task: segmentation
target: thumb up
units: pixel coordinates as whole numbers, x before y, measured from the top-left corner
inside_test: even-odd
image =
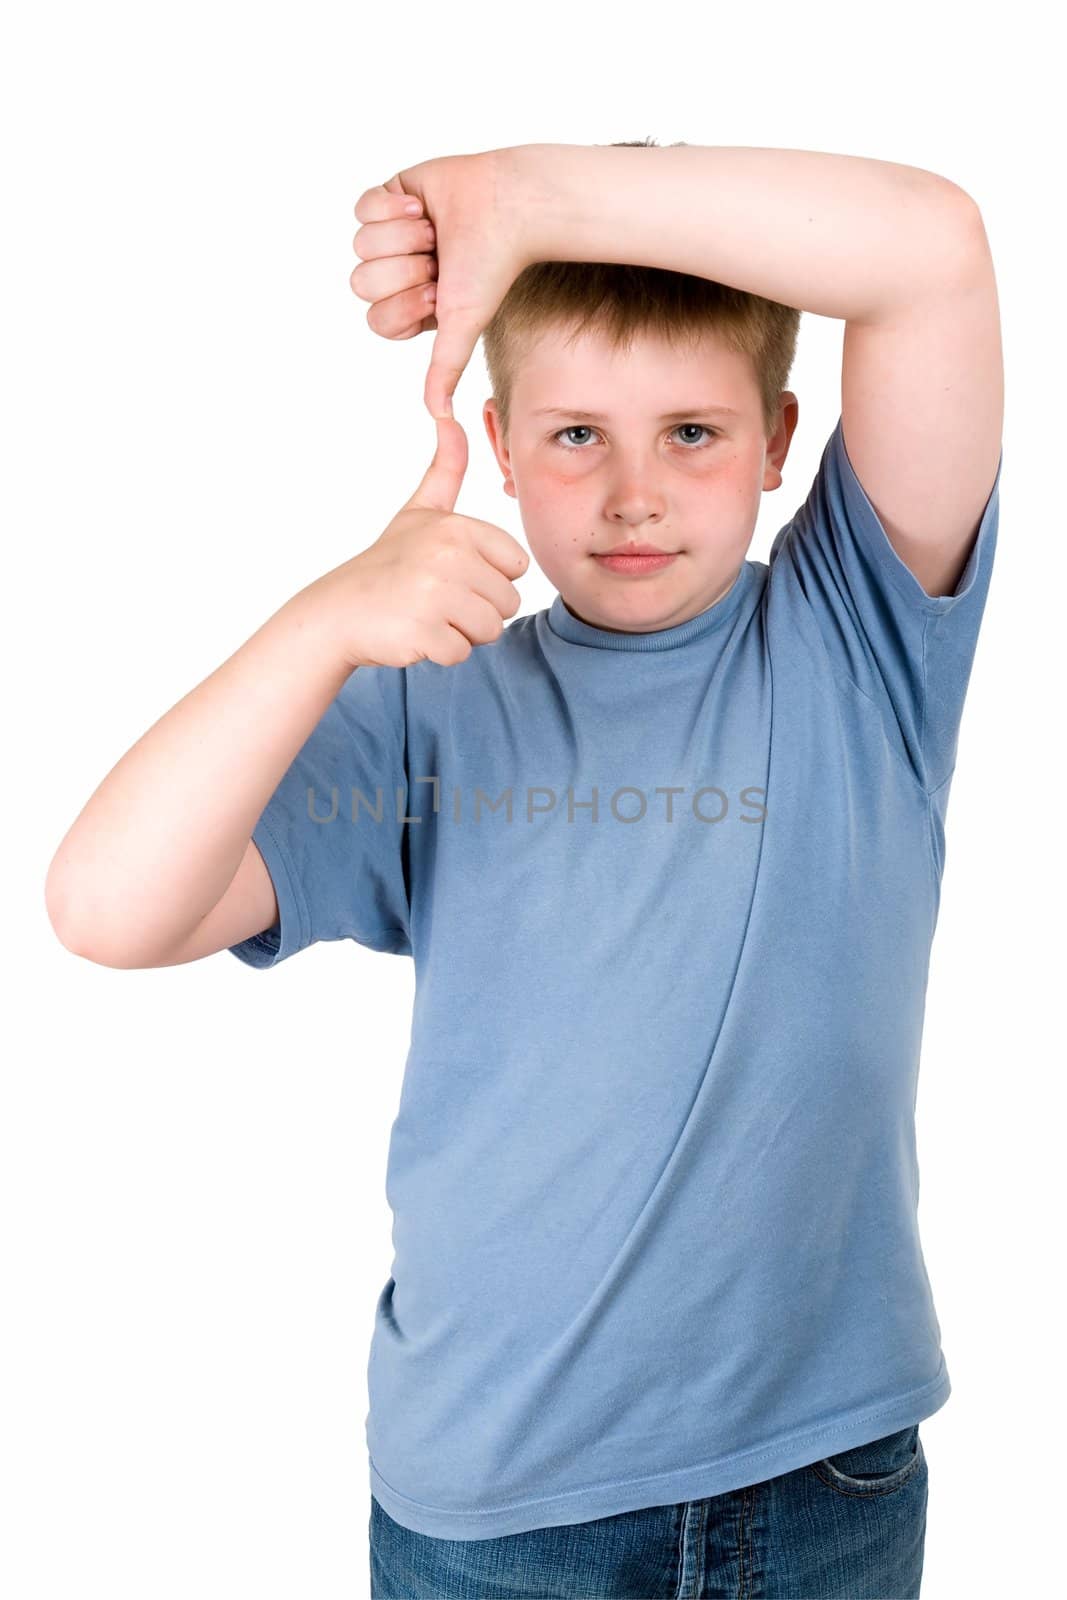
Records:
[[[522,601],[514,582],[528,569],[529,557],[516,539],[497,525],[457,513],[453,508],[469,461],[466,434],[456,418],[438,417],[436,451],[416,490],[371,547],[314,582],[317,612],[327,619],[326,635],[337,642],[342,659],[351,668],[368,665],[406,667],[426,659],[451,667],[469,658],[475,646],[495,643],[502,636],[504,620],[515,616]]]

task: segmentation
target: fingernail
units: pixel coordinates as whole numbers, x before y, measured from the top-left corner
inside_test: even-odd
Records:
[[[422,211],[421,203],[416,199],[409,200],[404,208],[406,213],[413,216],[418,216]]]

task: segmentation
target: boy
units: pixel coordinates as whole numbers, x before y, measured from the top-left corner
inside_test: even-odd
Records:
[[[360,197],[353,286],[386,338],[437,330],[424,399],[438,421],[438,452],[418,491],[374,546],[304,589],[122,759],[60,845],[49,876],[48,909],[67,947],[113,966],[173,964],[226,948],[252,966],[273,966],[317,940],[343,938],[414,958],[417,982],[410,1051],[388,1159],[395,1263],[379,1298],[368,1374],[373,1594],[917,1596],[928,1489],[918,1426],[951,1392],[916,1226],[915,1087],[959,723],[991,572],[999,507],[1002,374],[994,277],[977,207],[947,179],[887,163],[794,150],[536,146],[426,162]],[[775,537],[768,565],[745,559],[763,492],[778,488],[799,405],[786,387],[801,309],[846,319],[841,411],[806,501]],[[525,554],[508,533],[453,511],[468,456],[449,398],[481,333],[494,389],[484,422],[536,559],[559,592],[547,611],[516,617]]]

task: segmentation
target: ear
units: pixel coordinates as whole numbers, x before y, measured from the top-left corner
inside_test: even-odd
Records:
[[[504,477],[504,492],[517,499],[514,483],[511,476],[510,453],[504,440],[497,403],[494,398],[490,398],[483,406],[483,418],[488,436],[495,455]]]
[[[782,470],[799,417],[799,401],[792,391],[783,391],[780,397],[778,426],[774,434],[767,440],[764,491],[780,488],[782,481]],[[777,481],[766,481],[767,477]]]

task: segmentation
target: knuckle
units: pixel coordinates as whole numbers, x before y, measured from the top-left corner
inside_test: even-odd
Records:
[[[352,241],[353,251],[363,259],[374,259],[388,252],[388,234],[383,232],[390,224],[379,222],[368,222],[358,230]]]
[[[442,581],[440,575],[427,567],[421,567],[416,573],[414,579],[414,590],[417,598],[422,601],[432,601],[442,586]]]
[[[368,308],[366,315],[367,324],[373,332],[390,339],[409,338],[413,332],[420,331],[418,327],[412,329],[410,315],[402,315],[399,307],[393,304],[393,299],[385,299],[377,298]]]
[[[464,637],[455,640],[449,639],[447,643],[441,646],[441,652],[437,658],[440,664],[450,666],[459,664],[469,657],[473,648],[470,641]]]
[[[431,553],[433,569],[442,581],[452,581],[463,557],[462,550],[456,541],[455,535],[446,530],[438,535]]]
[[[354,208],[354,213],[357,219],[363,222],[375,221],[387,212],[390,201],[390,193],[382,183],[370,187],[361,194]]]
[[[353,293],[363,300],[381,300],[405,298],[404,304],[407,311],[418,310],[420,318],[422,313],[421,295],[428,281],[433,279],[436,273],[436,265],[426,256],[403,256],[373,260],[361,260],[352,270],[348,281]],[[412,319],[408,314],[404,326]]]
[[[437,538],[436,551],[443,559],[452,560],[466,548],[466,535],[461,522],[455,513],[443,513],[436,529]]]

